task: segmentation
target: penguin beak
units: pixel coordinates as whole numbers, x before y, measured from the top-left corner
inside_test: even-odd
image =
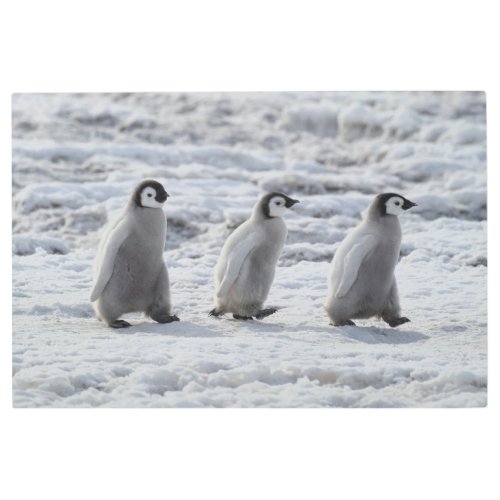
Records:
[[[163,194],[158,194],[156,198],[156,200],[160,203],[161,203],[165,202],[170,195],[165,191]]]
[[[295,199],[287,198],[286,203],[285,201],[285,206],[288,208],[290,208],[297,203],[300,203],[300,201]]]
[[[405,200],[402,207],[405,210],[407,210],[415,206],[417,206],[417,204],[406,199]]]

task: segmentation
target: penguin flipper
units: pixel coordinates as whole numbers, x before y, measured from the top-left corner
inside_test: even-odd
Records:
[[[250,233],[240,242],[233,248],[229,257],[223,279],[217,291],[217,296],[222,297],[226,295],[236,280],[243,264],[248,255],[255,246],[255,237],[254,233]]]
[[[373,235],[367,234],[360,239],[360,241],[354,244],[344,258],[343,263],[343,271],[340,283],[335,292],[335,297],[339,298],[345,296],[350,290],[357,278],[360,267],[363,261],[376,245],[377,238]]]
[[[116,256],[121,246],[130,233],[129,225],[125,219],[122,219],[110,233],[103,252],[98,273],[90,299],[92,303],[99,298],[112,275]]]

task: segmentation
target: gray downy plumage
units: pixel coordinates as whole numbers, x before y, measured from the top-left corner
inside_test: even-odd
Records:
[[[338,248],[334,256],[329,276],[329,292],[325,308],[334,326],[353,325],[352,319],[379,316],[392,327],[408,322],[408,318],[401,317],[398,293],[394,271],[399,258],[401,239],[401,228],[398,216],[416,204],[397,194],[391,193],[377,195],[370,205],[361,223],[347,235]]]
[[[179,320],[171,312],[170,288],[168,273],[163,257],[166,234],[166,217],[161,207],[169,195],[159,182],[147,180],[137,186],[120,216],[110,225],[100,244],[94,267],[94,287],[91,297],[96,314],[106,325],[119,328],[129,326],[128,322],[117,319],[124,314],[134,312],[142,312],[156,321],[163,323]]]
[[[254,316],[260,319],[274,313],[276,309],[262,309],[273,281],[277,262],[284,246],[287,235],[287,228],[282,217],[297,201],[282,193],[272,192],[263,196],[255,206],[251,217],[237,228],[227,239],[222,249],[215,271],[215,307],[209,314],[217,316],[230,312],[238,319],[250,319]]]

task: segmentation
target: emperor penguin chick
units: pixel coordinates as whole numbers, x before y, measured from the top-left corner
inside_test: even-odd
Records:
[[[94,267],[94,285],[91,297],[91,301],[99,319],[109,326],[115,328],[121,328],[131,326],[128,322],[118,319],[122,314],[134,312],[143,312],[157,322],[166,323],[180,320],[171,312],[170,289],[168,273],[163,257],[166,233],[166,216],[161,208],[169,195],[161,184],[153,180],[145,180],[137,186],[120,216],[110,225],[100,244]]]
[[[272,192],[263,196],[255,206],[251,217],[237,228],[227,239],[222,249],[215,271],[216,290],[215,299],[215,307],[209,315],[219,316],[229,312],[233,314],[233,318],[246,320],[256,318],[261,319],[276,312],[276,308],[263,309],[263,305],[267,297],[274,278],[276,264],[284,246],[287,235],[287,228],[282,218],[285,214],[297,201],[280,192]]]
[[[391,193],[377,195],[371,203],[361,223],[347,235],[338,248],[334,256],[329,277],[329,293],[325,308],[334,326],[354,325],[352,319],[379,316],[393,328],[411,320],[400,315],[400,305],[394,271],[399,258],[401,239],[401,228],[398,216],[416,204],[397,194]]]

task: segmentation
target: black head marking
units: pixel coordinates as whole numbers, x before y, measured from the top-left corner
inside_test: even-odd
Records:
[[[259,203],[261,210],[265,218],[274,218],[270,214],[270,209],[269,204],[270,200],[274,197],[282,197],[284,205],[288,208],[292,207],[294,204],[299,203],[299,200],[292,199],[283,193],[279,192],[272,192],[267,194],[262,197]]]
[[[133,197],[135,203],[138,207],[142,207],[141,200],[141,193],[146,187],[150,187],[154,189],[156,193],[155,198],[156,202],[162,203],[166,201],[168,194],[164,188],[159,182],[152,180],[145,180],[139,184],[136,188],[134,192]]]
[[[386,203],[390,198],[395,197],[401,198],[403,200],[402,209],[407,210],[412,207],[417,205],[416,203],[412,202],[401,195],[394,193],[385,193],[377,195],[376,200],[376,205],[379,211],[380,215],[387,215],[386,208]]]

